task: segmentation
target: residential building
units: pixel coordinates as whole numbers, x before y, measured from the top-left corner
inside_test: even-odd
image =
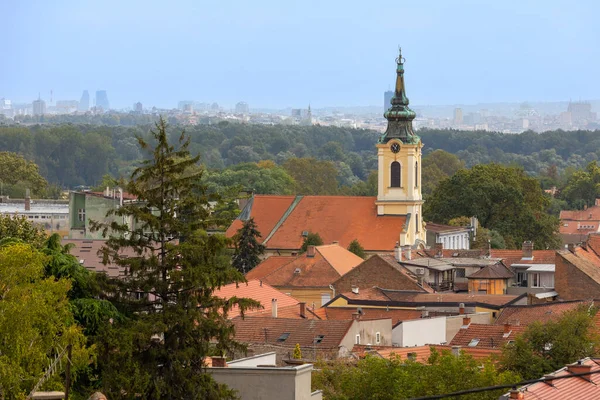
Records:
[[[555,290],[561,300],[583,300],[593,298],[600,298],[600,235],[594,235],[589,237],[587,242],[580,247],[569,245],[569,250],[565,250],[557,251],[555,266]]]
[[[503,263],[509,267],[515,274],[514,280],[507,289],[507,293],[512,294],[529,293],[534,295],[541,299],[546,299],[554,297],[558,294],[554,291],[555,269],[555,262],[556,252],[553,250],[533,250],[533,242],[529,241],[523,242],[522,253],[519,259],[519,254],[510,254],[517,252],[508,250],[502,251],[503,255]]]
[[[33,199],[28,197],[24,199],[18,199],[8,200],[3,198],[0,204],[0,214],[4,216],[25,216],[32,224],[43,227],[47,233],[57,233],[62,236],[67,235],[69,231],[69,211],[68,202],[57,200]]]
[[[89,111],[90,105],[89,99],[89,94],[88,90],[84,90],[82,94],[81,98],[79,102],[78,111],[82,112],[86,112]]]
[[[322,392],[311,390],[311,377],[313,369],[313,364],[292,365],[283,367],[276,367],[276,352],[267,353],[226,362],[224,358],[215,357],[210,360],[210,367],[206,371],[219,383],[224,384],[236,391],[241,400],[258,400],[269,399],[292,400],[322,400]]]
[[[277,259],[281,264],[266,260],[246,274],[246,279],[253,279],[262,281],[291,296],[314,307],[319,307],[330,301],[334,294],[331,286],[335,281],[361,263],[363,259],[334,243],[333,245],[309,246],[305,253],[297,257],[290,257],[286,260]]]
[[[429,247],[433,247],[437,243],[442,243],[444,249],[457,250],[470,250],[471,231],[471,227],[461,227],[438,224],[427,222],[427,243]]]
[[[114,278],[125,276],[125,268],[118,265],[110,263],[104,263],[102,254],[100,252],[103,247],[106,243],[106,240],[102,239],[63,239],[61,244],[71,246],[69,253],[78,259],[80,264],[84,266],[87,270],[105,274],[109,277]],[[131,248],[121,250],[121,255],[125,255],[132,257],[137,256]]]
[[[237,317],[232,320],[235,327],[235,340],[247,345],[250,352],[261,353],[274,350],[277,354],[277,365],[282,365],[285,361],[290,359],[296,344],[300,346],[303,358],[308,360],[345,358],[350,355],[352,348],[355,344],[370,344],[391,345],[392,325],[391,319],[369,320],[332,320],[294,319],[267,317],[246,316],[245,318]]]
[[[0,115],[3,115],[7,117],[13,117],[14,113],[11,100],[3,98],[0,98]]]
[[[104,90],[97,90],[96,93],[95,102],[95,106],[98,107],[102,108],[104,111],[108,111],[110,108],[109,100],[108,99],[107,92]]]
[[[577,361],[543,377],[543,381],[529,384],[512,390],[499,398],[501,400],[515,399],[522,400],[536,400],[540,399],[547,400],[580,399],[593,399],[600,398],[600,359],[588,357]],[[580,376],[572,376],[575,374],[585,374]]]
[[[507,323],[513,325],[527,326],[535,322],[544,323],[558,320],[567,312],[573,311],[581,307],[589,308],[590,306],[595,305],[593,301],[576,300],[572,301],[555,301],[538,304],[524,305],[511,305],[504,308],[496,319],[495,324],[502,325]],[[600,318],[600,315],[596,314],[596,319]]]
[[[470,317],[466,316],[463,319],[463,324],[449,344],[452,346],[490,348],[495,348],[500,349],[506,344],[514,342],[515,338],[525,330],[526,326],[514,325],[507,323],[502,325],[486,324],[480,324],[472,323]]]
[[[39,99],[34,101],[32,105],[33,109],[33,115],[42,115],[46,114],[46,104],[44,100]]]
[[[509,270],[506,266],[500,262],[497,263],[492,265],[491,264],[468,276],[468,289],[469,293],[488,294],[494,295],[497,294],[506,294],[509,284],[509,280],[514,279],[514,273]]]
[[[341,246],[346,247],[355,239],[370,253],[394,251],[395,245],[417,248],[426,248],[426,230],[422,218],[421,169],[421,151],[423,144],[413,130],[412,122],[416,115],[409,107],[405,89],[403,59],[400,54],[397,62],[395,94],[391,101],[391,107],[385,114],[388,124],[387,129],[377,143],[378,171],[378,193],[376,197],[322,196],[253,196],[240,215],[227,230],[227,236],[232,237],[246,220],[253,217],[262,236],[262,243],[267,247],[267,255],[297,253],[309,232],[318,233],[327,244],[337,240]]]
[[[433,289],[425,282],[407,268],[402,265],[391,255],[381,255],[377,254],[364,261],[332,283],[336,293],[341,293],[375,287],[384,287],[388,289],[401,290],[409,290],[419,292],[433,292]]]
[[[596,233],[600,231],[600,199],[596,199],[593,206],[587,207],[583,210],[562,210],[560,213],[560,225],[559,232],[564,244],[576,244],[584,242],[590,233]]]

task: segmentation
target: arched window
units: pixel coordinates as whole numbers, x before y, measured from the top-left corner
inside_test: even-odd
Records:
[[[419,185],[419,179],[418,166],[418,162],[415,162],[415,187],[418,187]]]
[[[401,187],[401,167],[399,162],[395,161],[391,163],[391,182],[390,186],[393,187]]]
[[[415,230],[418,234],[419,230],[419,214],[415,214],[415,224],[416,222]]]

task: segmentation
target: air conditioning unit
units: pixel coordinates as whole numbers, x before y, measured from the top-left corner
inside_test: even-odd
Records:
[[[425,268],[416,268],[416,274],[419,275],[424,275],[425,273]]]

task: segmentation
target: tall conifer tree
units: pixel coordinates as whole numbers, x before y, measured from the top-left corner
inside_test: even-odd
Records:
[[[214,296],[214,290],[222,285],[243,280],[243,276],[231,266],[226,254],[227,240],[223,235],[208,235],[205,230],[218,224],[211,216],[209,199],[201,180],[203,170],[198,164],[199,157],[191,157],[188,149],[189,141],[182,132],[176,145],[169,144],[166,121],[160,119],[149,141],[138,138],[140,146],[151,154],[132,174],[125,190],[138,199],[133,202],[126,202],[119,208],[108,213],[118,221],[109,224],[93,223],[95,228],[110,236],[103,251],[105,259],[124,268],[125,276],[112,282],[111,299],[126,317],[123,322],[115,321],[99,336],[100,362],[103,367],[102,377],[103,389],[110,398],[133,398],[136,394],[149,399],[209,399],[232,398],[232,392],[213,381],[204,369],[204,358],[212,352],[221,353],[237,346],[233,339],[233,328],[227,319],[227,312],[236,304],[242,309],[255,305],[253,301],[242,299],[225,300]]]
[[[236,246],[234,255],[232,261],[232,265],[239,271],[244,274],[256,267],[260,262],[260,256],[264,253],[265,247],[257,240],[262,237],[258,230],[253,218],[249,218],[238,231],[235,238],[235,242]]]

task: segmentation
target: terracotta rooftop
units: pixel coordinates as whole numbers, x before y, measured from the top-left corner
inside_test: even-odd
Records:
[[[504,344],[514,340],[516,336],[520,334],[525,330],[524,326],[511,325],[508,327],[501,325],[479,324],[472,323],[466,327],[462,327],[448,345],[453,346],[473,347],[488,348],[501,348]]]
[[[457,232],[466,231],[464,232],[469,232],[469,228],[467,227],[457,226],[453,226],[428,222],[427,221],[426,228],[428,232],[430,232],[429,231],[437,233]]]
[[[518,399],[529,400],[539,399],[548,400],[562,400],[567,399],[588,400],[600,398],[600,359],[585,358],[580,361],[583,366],[588,366],[591,373],[589,376],[552,380],[551,384],[540,382],[535,383],[524,386],[519,389],[521,397]],[[576,372],[582,373],[581,366],[577,366],[572,370],[567,366],[546,376],[558,377],[569,376]]]
[[[589,277],[597,283],[600,283],[600,257],[589,247],[586,249],[579,247],[574,249],[573,253],[567,250],[561,250],[556,253]]]
[[[326,244],[336,241],[345,248],[356,238],[366,251],[393,251],[406,222],[406,216],[378,216],[374,197],[342,196],[284,196],[254,195],[237,219],[226,232],[228,237],[233,236],[241,226],[243,221],[253,216],[263,239],[263,243],[270,249],[299,249],[304,241],[303,232],[318,233]]]
[[[496,263],[498,264],[489,265],[475,272],[467,277],[469,279],[506,279],[513,278],[514,274],[505,266],[501,263]]]
[[[448,351],[452,351],[452,346],[448,345],[429,345],[410,347],[393,347],[385,346],[376,347],[370,346],[371,351],[367,350],[365,345],[356,345],[353,349],[353,353],[357,356],[362,358],[368,354],[375,354],[383,358],[398,357],[402,360],[408,360],[410,354],[416,362],[426,363],[431,354],[431,350],[434,349],[439,352]],[[470,355],[477,360],[483,360],[491,357],[493,358],[498,357],[501,353],[500,349],[461,347],[459,351],[463,352]]]
[[[304,318],[301,314],[300,303],[295,305],[282,307],[278,307],[278,318],[308,319],[327,319],[322,314],[316,311],[320,309],[314,309],[308,305],[305,305],[305,309]],[[272,311],[269,307],[269,311],[264,309],[250,311],[245,313],[246,316],[263,317],[272,317]]]
[[[286,262],[281,258],[270,263],[269,258],[249,272],[247,276],[255,279],[259,279],[273,286],[280,287],[327,287],[344,274],[365,260],[359,257],[338,245],[315,246],[314,256],[310,256],[308,251],[297,257],[291,258]],[[274,264],[280,265],[277,269]]]
[[[62,239],[62,245],[72,244],[74,246],[69,250],[70,254],[77,258],[79,261],[86,269],[100,273],[104,273],[113,278],[123,276],[124,272],[123,268],[113,264],[104,265],[102,255],[97,255],[101,248],[105,245],[106,241],[102,240],[72,239]],[[131,256],[135,255],[134,251],[130,249],[124,249],[121,253],[125,255]]]
[[[354,321],[327,321],[312,319],[292,319],[265,317],[256,317],[248,316],[244,318],[238,317],[232,320],[235,327],[235,339],[240,342],[251,344],[268,344],[292,348],[297,344],[303,347],[308,346],[313,346],[316,338],[322,336],[321,341],[316,345],[321,349],[337,349],[350,328]]]
[[[559,319],[565,312],[574,310],[583,305],[591,305],[589,301],[578,301],[551,302],[533,305],[513,305],[505,307],[498,316],[495,322],[496,325],[501,325],[508,323],[515,325],[527,326],[534,322],[544,323]]]
[[[374,308],[369,308],[363,307],[361,309],[360,320],[367,320],[384,319],[391,318],[393,326],[401,321],[418,319],[421,318],[421,311],[413,310],[396,309]],[[343,307],[324,307],[327,320],[352,320],[357,313],[357,308]]]
[[[251,280],[246,283],[235,283],[224,286],[214,292],[214,296],[226,299],[234,297],[241,298],[249,298],[260,302],[264,310],[270,314],[272,307],[272,299],[277,299],[278,313],[280,308],[285,308],[289,306],[293,306],[298,307],[299,302],[294,298],[283,293],[263,282],[256,280]],[[233,318],[239,316],[241,311],[236,307],[229,312],[228,317]]]
[[[246,274],[246,279],[250,280],[253,279],[261,279],[265,276],[275,271],[284,265],[296,259],[296,257],[292,256],[271,256],[264,260],[258,265],[247,273]]]

